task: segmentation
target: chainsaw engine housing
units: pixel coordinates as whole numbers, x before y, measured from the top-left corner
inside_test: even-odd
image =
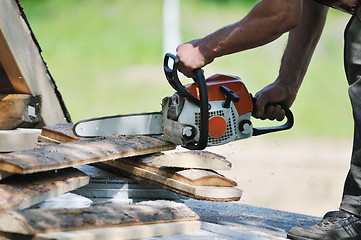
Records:
[[[234,76],[217,74],[206,79],[208,98],[209,123],[208,142],[207,146],[212,146],[221,145],[235,140],[247,138],[252,136],[253,128],[250,120],[253,107],[251,96],[240,78]],[[198,141],[201,127],[200,120],[200,107],[189,101],[183,96],[176,92],[173,96],[164,98],[162,103],[164,139],[171,142],[184,146]],[[185,87],[195,97],[199,99],[198,83],[194,83]],[[226,88],[226,93],[223,92]]]

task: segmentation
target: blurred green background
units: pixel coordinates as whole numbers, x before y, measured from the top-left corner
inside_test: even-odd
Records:
[[[167,84],[162,67],[163,56],[162,41],[162,0],[76,0],[20,0],[33,31],[43,51],[42,55],[64,99],[66,105],[74,122],[86,118],[129,113],[160,111],[162,98],[173,94],[173,89]],[[326,137],[348,138],[352,136],[353,127],[351,110],[347,94],[347,85],[343,69],[343,30],[349,18],[347,14],[330,10],[326,27],[295,104],[291,108],[295,116],[295,125],[293,130],[279,136]],[[224,73],[240,76],[250,92],[254,94],[277,77],[279,64],[287,39],[287,34],[269,45],[218,59],[204,69],[206,76],[216,73]],[[243,18],[257,1],[215,0],[181,0],[181,25],[182,41],[187,41],[204,36],[224,26],[235,22]],[[257,125],[264,124],[257,121]]]

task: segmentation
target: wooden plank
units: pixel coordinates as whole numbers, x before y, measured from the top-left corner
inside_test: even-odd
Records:
[[[34,149],[36,146],[37,141],[38,137],[40,134],[41,130],[39,129],[17,129],[15,130],[0,130],[0,152],[8,152],[26,150],[30,149]]]
[[[134,226],[120,227],[97,229],[79,231],[61,232],[42,234],[36,234],[32,240],[79,240],[90,239],[113,240],[143,239],[168,236],[176,234],[185,234],[200,231],[201,221],[184,221],[182,222],[177,222],[163,223],[142,225]],[[16,240],[22,240],[21,238]]]
[[[213,201],[238,201],[241,197],[243,191],[235,187],[204,186],[194,186],[187,183],[183,182],[170,178],[168,174],[162,175],[162,171],[148,166],[141,166],[141,164],[134,164],[134,161],[115,160],[117,161],[109,161],[95,164],[97,166],[103,168],[109,171],[118,172],[116,173],[124,174],[134,179],[141,181],[146,181],[160,186],[165,189],[167,189],[186,196],[197,199]]]
[[[41,109],[41,97],[27,94],[0,94],[0,112],[2,113],[0,116],[0,130],[5,130],[14,129],[20,127],[33,127],[41,121],[41,117],[40,113]]]
[[[231,164],[224,156],[210,152],[197,150],[193,150],[191,151],[174,152],[167,154],[162,154],[155,157],[152,160],[153,165],[158,166],[168,167],[187,168],[212,169],[211,170],[231,170]]]
[[[55,145],[53,144],[31,150],[22,151],[5,154],[0,154],[0,170],[7,171],[7,172],[24,174],[64,168],[71,166],[86,164],[110,160],[120,158],[147,154],[174,149],[175,145],[162,141],[158,139],[146,136],[112,136],[110,137],[90,138],[75,142],[65,143]]]
[[[40,54],[40,50],[24,16],[18,5],[17,1],[13,0],[2,0],[0,3],[0,61],[16,93],[22,93],[42,96],[42,103],[41,115],[45,125],[53,125],[59,123],[67,123],[67,113],[59,93]]]
[[[103,204],[98,204],[87,208],[77,209],[68,208],[50,209],[28,209],[20,211],[11,211],[9,210],[0,212],[0,231],[32,235],[40,233],[94,229],[114,227],[150,224],[157,223],[162,223],[188,221],[195,221],[199,219],[198,215],[185,205],[181,203],[166,201],[150,201],[132,205],[126,204],[117,204],[113,203]]]
[[[198,169],[189,169],[162,167],[158,167],[153,165],[153,159],[161,156],[162,158],[167,157],[173,158],[172,155],[177,153],[174,152],[169,154],[158,154],[147,156],[135,157],[123,160],[129,164],[154,172],[159,175],[160,175],[195,186],[221,186],[228,187],[237,186],[237,183],[223,176],[212,170]]]
[[[15,175],[2,180],[0,184],[0,210],[11,209],[23,209],[29,207],[45,200],[88,184],[89,178],[85,173],[73,168],[69,168],[56,171],[52,171],[34,174],[24,175]]]
[[[74,135],[73,130],[73,124],[58,124],[56,125],[48,126],[44,126],[42,129],[42,136],[48,138],[56,140],[54,141],[63,142],[72,142],[77,141],[80,139]]]

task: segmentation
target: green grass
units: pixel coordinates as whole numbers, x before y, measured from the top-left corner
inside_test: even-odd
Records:
[[[162,46],[162,0],[106,0],[20,0],[32,28],[43,50],[43,56],[58,86],[74,122],[86,118],[136,112],[158,111],[163,97],[173,94],[173,90],[167,83],[162,70],[163,51]],[[342,52],[343,48],[343,29],[349,17],[348,15],[331,10],[324,34],[318,47],[297,99],[292,109],[295,116],[295,129],[282,135],[322,137],[348,137],[352,135],[352,120],[350,107],[347,95],[347,85],[343,70]],[[277,77],[280,59],[287,40],[286,35],[269,45],[218,59],[204,69],[207,76],[216,73],[224,73],[241,76],[250,92],[255,93]],[[226,25],[237,21],[244,17],[252,6],[249,2],[240,4],[233,0],[226,1],[186,0],[181,0],[181,28],[183,41],[201,37]],[[257,125],[266,124],[257,121]]]

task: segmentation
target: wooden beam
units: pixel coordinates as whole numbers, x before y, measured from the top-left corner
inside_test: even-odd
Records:
[[[41,130],[39,129],[17,129],[15,130],[0,130],[0,152],[5,152],[20,151],[24,150],[33,149],[36,147],[37,140],[39,135],[40,135]]]
[[[215,170],[230,170],[232,164],[223,156],[207,151],[193,150],[191,151],[173,152],[164,154],[160,154],[152,158],[152,164],[156,166],[163,167],[190,168],[208,169]]]
[[[104,204],[100,204],[86,208],[78,209],[67,208],[53,209],[28,209],[21,211],[4,211],[0,212],[0,231],[31,235],[42,233],[94,229],[138,225],[164,223],[172,222],[191,221],[193,222],[199,219],[198,215],[185,205],[181,203],[166,201],[151,201],[132,205],[126,204],[118,204],[112,203]]]
[[[1,111],[0,120],[0,130],[7,130],[14,129],[20,127],[33,127],[41,121],[41,97],[27,94],[0,94],[0,113]]]
[[[0,210],[13,209],[24,209],[48,199],[83,186],[89,183],[89,177],[78,169],[71,168],[61,170],[25,175],[14,175],[1,181],[0,186]]]
[[[62,102],[58,92],[45,64],[40,54],[40,50],[32,33],[18,5],[17,1],[13,0],[2,0],[0,3],[0,62],[4,69],[16,93],[22,93],[42,96],[43,103],[41,113],[45,125],[53,125],[59,123],[67,123],[65,109],[63,109]]]
[[[52,170],[64,168],[72,166],[111,160],[125,157],[136,156],[174,149],[175,145],[162,141],[158,139],[146,136],[112,136],[110,137],[104,137],[85,139],[80,141],[58,144],[51,144],[31,150],[22,151],[5,154],[0,154],[0,170],[7,171],[7,172],[24,174]]]

